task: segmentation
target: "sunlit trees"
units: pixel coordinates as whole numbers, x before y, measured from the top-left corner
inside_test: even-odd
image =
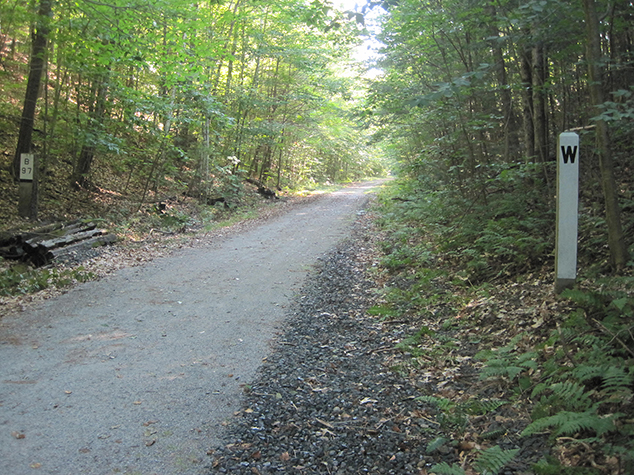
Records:
[[[205,201],[223,176],[237,171],[276,186],[292,185],[296,180],[345,179],[364,174],[365,161],[350,152],[355,147],[314,147],[310,162],[294,155],[303,142],[323,133],[323,123],[342,121],[339,125],[350,137],[355,124],[344,106],[329,108],[328,103],[350,96],[351,81],[341,81],[332,65],[346,58],[350,46],[358,41],[358,23],[321,1],[281,0],[275,2],[234,0],[164,0],[160,2],[95,2],[88,0],[52,2],[41,0],[32,16],[22,5],[3,6],[2,41],[0,45],[0,59],[14,58],[15,38],[24,38],[34,20],[29,84],[13,84],[21,75],[1,77],[3,89],[26,87],[25,123],[41,131],[34,142],[51,183],[64,181],[79,189],[105,185],[103,175],[115,176],[117,192],[135,192],[142,197],[166,185]],[[21,133],[16,151],[31,149],[27,126]],[[300,162],[311,165],[297,174]],[[10,67],[24,68],[17,58]],[[38,92],[42,92],[38,107],[34,106]]]
[[[47,44],[51,28],[50,23],[50,18],[52,11],[53,0],[40,0],[32,34],[32,44],[29,65],[29,70],[18,138],[12,169],[13,175],[17,180],[19,174],[20,160],[21,153],[32,153],[32,138],[37,102],[39,95],[42,77],[47,59]]]

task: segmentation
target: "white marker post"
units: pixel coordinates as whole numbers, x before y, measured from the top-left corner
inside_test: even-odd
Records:
[[[37,218],[38,197],[37,178],[37,159],[35,154],[27,153],[20,154],[20,169],[19,176],[20,180],[19,187],[19,192],[18,211],[20,216],[33,219]]]
[[[555,271],[556,276],[555,287],[555,292],[559,293],[563,290],[574,285],[576,279],[578,227],[579,166],[579,159],[580,155],[578,135],[572,131],[560,134],[557,147],[558,156],[557,171],[556,248]]]

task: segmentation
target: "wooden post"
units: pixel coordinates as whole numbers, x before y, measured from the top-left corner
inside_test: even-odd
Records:
[[[578,227],[579,164],[579,136],[573,132],[560,133],[557,149],[558,153],[557,172],[557,210],[555,275],[556,273],[555,290],[556,294],[574,285],[576,279]]]
[[[35,154],[25,153],[20,153],[19,186],[19,193],[18,212],[21,217],[33,219],[37,219],[38,207],[38,195],[37,158]]]

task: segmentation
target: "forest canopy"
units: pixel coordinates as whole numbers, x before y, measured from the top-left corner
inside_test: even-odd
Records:
[[[4,99],[0,105],[0,145],[3,151],[3,183],[17,178],[20,153],[36,152],[45,196],[71,184],[74,189],[106,189],[119,193],[135,193],[145,197],[164,186],[204,201],[210,196],[225,195],[240,184],[237,176],[247,176],[278,188],[309,183],[349,180],[382,172],[381,162],[362,149],[364,137],[352,115],[355,70],[363,68],[350,57],[350,48],[359,42],[364,25],[357,15],[336,10],[329,2],[293,0],[275,1],[215,0],[207,1],[165,0],[154,2],[81,0],[24,2],[13,0],[0,4],[0,84]]]

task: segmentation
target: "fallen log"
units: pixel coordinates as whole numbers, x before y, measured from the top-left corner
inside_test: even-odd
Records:
[[[11,245],[0,247],[0,257],[7,259],[18,259],[22,258],[25,254],[24,250],[21,246]]]
[[[66,235],[62,237],[38,242],[37,247],[41,248],[52,249],[65,246],[70,244],[90,238],[97,235],[102,235],[107,233],[107,231],[103,229],[93,229],[88,230],[74,233]]]
[[[71,245],[49,251],[49,254],[52,260],[63,260],[64,257],[69,256],[80,251],[84,251],[98,247],[114,243],[118,241],[118,237],[113,234],[103,234],[105,235],[96,236],[90,239]]]
[[[0,256],[9,259],[17,259],[31,263],[37,267],[49,264],[58,257],[66,253],[113,243],[117,240],[116,236],[108,233],[106,229],[97,229],[95,223],[75,221],[71,223],[55,223],[30,231],[5,237],[0,243]]]
[[[57,231],[63,228],[65,224],[60,222],[56,222],[26,232],[14,231],[5,231],[0,234],[0,249],[12,245],[13,245],[40,237],[44,238],[48,236],[52,236]],[[76,224],[76,221],[68,224],[68,226]]]

